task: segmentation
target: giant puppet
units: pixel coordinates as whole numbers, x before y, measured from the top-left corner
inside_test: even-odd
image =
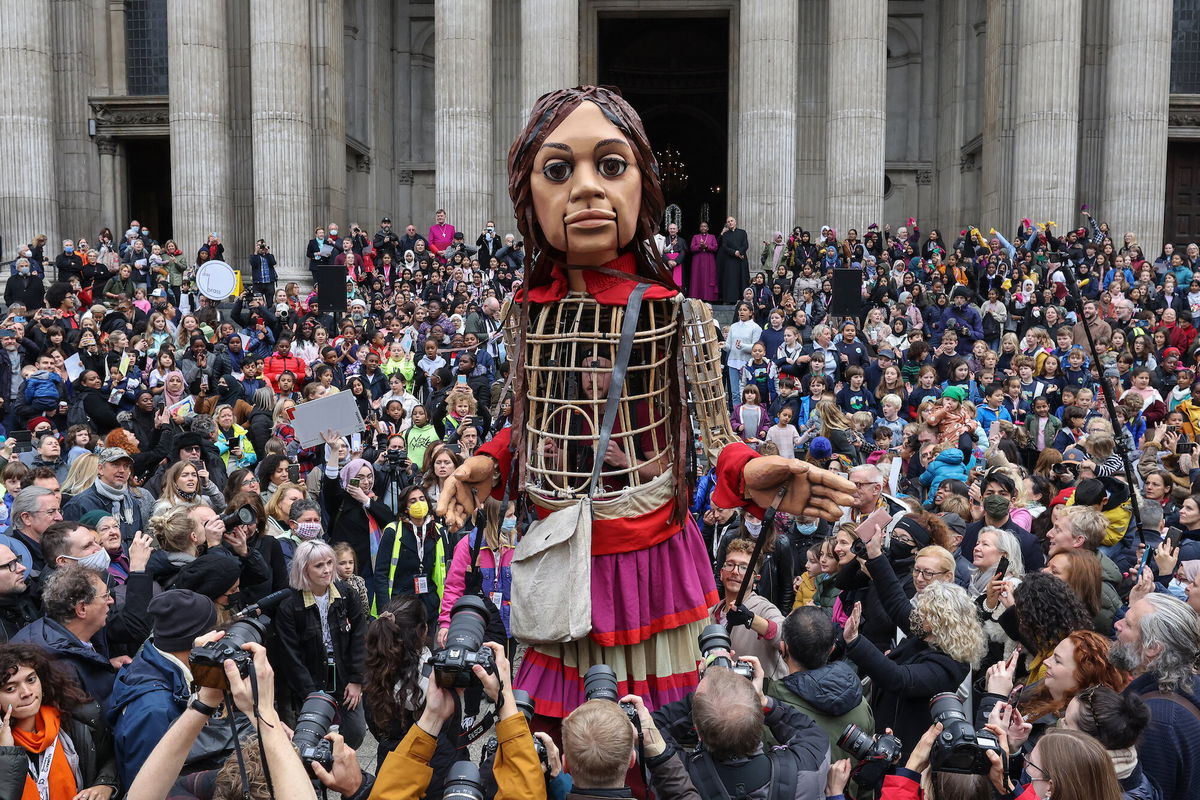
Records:
[[[664,209],[657,165],[638,114],[614,90],[591,86],[550,92],[539,99],[509,153],[510,191],[519,230],[526,242],[525,284],[511,311],[513,422],[447,479],[438,510],[453,525],[461,524],[487,495],[525,500],[538,518],[524,535],[535,542],[539,527],[583,507],[590,530],[590,557],[582,586],[545,586],[590,598],[589,628],[576,638],[541,636],[539,631],[513,631],[533,643],[514,682],[535,697],[538,714],[561,718],[584,700],[583,677],[590,665],[604,662],[615,670],[622,691],[639,694],[655,707],[681,698],[696,685],[696,638],[718,597],[706,545],[687,514],[686,450],[694,444],[687,406],[690,392],[704,449],[718,467],[718,487],[712,501],[720,508],[748,507],[760,514],[773,503],[782,511],[836,520],[851,501],[852,483],[802,461],[760,456],[733,436],[725,403],[716,327],[705,304],[684,298],[651,242]],[[523,614],[514,596],[514,621]],[[557,611],[538,607],[532,617]]]

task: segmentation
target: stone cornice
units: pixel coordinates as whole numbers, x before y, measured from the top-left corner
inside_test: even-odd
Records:
[[[118,137],[148,137],[169,135],[169,114],[168,99],[166,95],[148,95],[144,96],[125,96],[89,97],[89,105],[96,124],[95,135]]]

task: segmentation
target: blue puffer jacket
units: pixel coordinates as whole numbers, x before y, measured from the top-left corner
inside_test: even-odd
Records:
[[[107,707],[114,680],[115,671],[101,650],[107,650],[102,630],[91,643],[97,647],[90,647],[59,623],[47,618],[41,618],[31,623],[12,637],[11,642],[38,645],[57,658],[74,673],[83,689],[103,708]]]
[[[927,497],[933,498],[942,482],[948,479],[953,479],[967,482],[969,475],[968,470],[964,462],[963,454],[960,449],[953,447],[940,452],[922,474],[919,479],[921,484],[928,487]]]

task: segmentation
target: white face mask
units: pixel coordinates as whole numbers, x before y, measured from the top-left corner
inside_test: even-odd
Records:
[[[97,572],[106,572],[111,562],[110,555],[102,548],[96,552],[82,558],[69,556],[63,556],[80,564],[80,565]]]
[[[752,539],[757,539],[761,532],[762,526],[762,521],[747,517],[744,519],[745,528]]]
[[[320,522],[299,522],[296,526],[296,536],[302,540],[307,541],[317,538],[322,533],[322,527]]]

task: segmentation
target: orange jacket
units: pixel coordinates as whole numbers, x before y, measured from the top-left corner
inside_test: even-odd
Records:
[[[523,715],[516,714],[497,723],[496,734],[499,745],[493,769],[498,789],[495,800],[546,800],[545,780],[528,725]],[[378,773],[369,800],[421,800],[434,772],[429,764],[435,750],[437,740],[414,724],[394,751],[388,755]]]

